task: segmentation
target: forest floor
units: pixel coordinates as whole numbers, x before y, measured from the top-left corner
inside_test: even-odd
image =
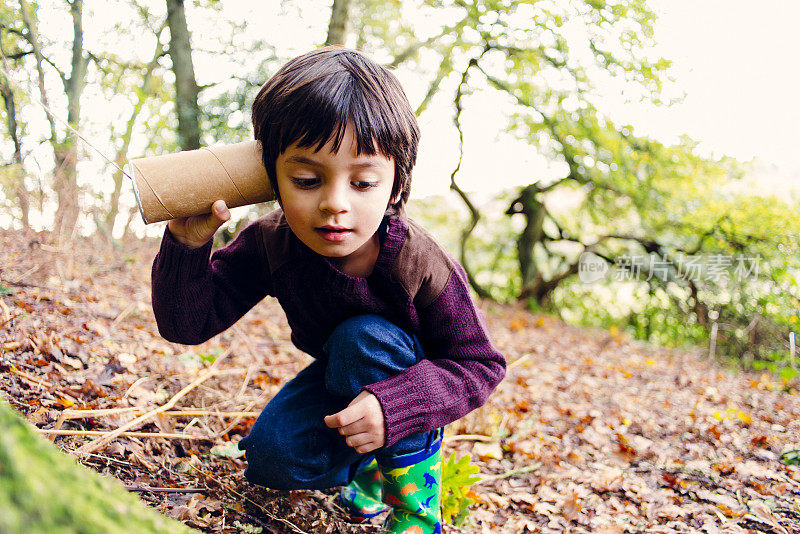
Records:
[[[725,532],[800,533],[800,468],[781,454],[800,449],[800,400],[795,387],[765,374],[738,372],[694,353],[649,346],[606,331],[580,328],[512,306],[482,305],[494,340],[509,362],[507,375],[485,406],[448,427],[444,454],[471,455],[484,479],[471,488],[476,501],[462,527],[445,526],[445,532]],[[256,415],[281,385],[312,360],[292,346],[284,314],[271,298],[261,303],[228,331],[195,348],[169,343],[158,336],[150,304],[150,266],[159,242],[147,239],[116,248],[88,239],[66,249],[50,247],[36,234],[0,230],[0,395],[62,449],[96,471],[115,477],[154,508],[203,532],[377,532],[376,525],[350,525],[335,500],[335,490],[280,492],[249,485],[243,475],[246,460],[234,457],[235,443],[246,434]],[[129,433],[99,446],[91,441],[147,414]]]

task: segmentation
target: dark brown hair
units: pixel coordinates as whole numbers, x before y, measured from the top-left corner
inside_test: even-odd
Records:
[[[351,123],[355,136],[357,154],[365,153],[371,155],[379,153],[394,160],[395,174],[391,198],[397,198],[394,208],[402,208],[409,196],[412,169],[415,163],[420,132],[415,115],[399,82],[392,73],[360,52],[336,46],[323,47],[290,60],[261,88],[253,103],[252,116],[255,138],[261,141],[263,160],[273,191],[280,200],[277,184],[276,160],[289,146],[296,143],[299,147],[320,149],[331,139],[334,152],[338,151],[347,125]]]

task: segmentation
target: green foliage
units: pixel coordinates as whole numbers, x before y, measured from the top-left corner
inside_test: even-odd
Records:
[[[766,370],[782,379],[788,383],[800,377],[800,372],[787,361],[786,355],[778,351],[773,351],[766,355],[764,359],[752,361],[752,366],[754,370]]]
[[[189,367],[198,368],[202,367],[207,364],[211,364],[218,358],[222,351],[218,349],[213,349],[208,353],[201,353],[189,350],[176,356],[176,359],[180,361],[185,365]]]
[[[228,441],[221,445],[216,445],[210,449],[210,453],[215,456],[233,458],[239,458],[245,455],[245,451],[238,449],[238,444],[232,441]]]
[[[482,479],[474,475],[480,471],[478,465],[471,463],[469,455],[463,456],[456,461],[454,452],[446,461],[442,461],[441,497],[442,501],[442,520],[460,527],[469,515],[469,506],[475,502],[469,497],[471,486]]]
[[[0,295],[13,295],[15,291],[1,282],[0,283]]]
[[[255,526],[250,524],[243,524],[237,520],[233,521],[233,525],[241,531],[247,534],[262,534],[263,528],[259,526]]]
[[[503,207],[507,202],[508,193],[481,206],[484,217],[467,242],[467,258],[469,266],[477,276],[479,283],[490,291],[492,297],[500,301],[507,301],[512,299],[518,294],[520,283],[519,279],[515,243],[508,238],[519,231],[514,225],[514,221],[503,215]],[[446,197],[437,195],[410,201],[407,206],[408,216],[418,222],[432,233],[439,243],[455,257],[459,258],[461,235],[469,216],[450,205]]]
[[[796,465],[800,466],[800,450],[789,450],[782,453],[780,457],[781,462],[787,465]]]

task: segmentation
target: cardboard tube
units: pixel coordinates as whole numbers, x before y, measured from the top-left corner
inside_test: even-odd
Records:
[[[177,218],[210,213],[212,202],[222,198],[230,208],[273,200],[274,196],[262,161],[260,143],[256,140],[227,145],[222,145],[158,156],[133,159],[125,167],[125,173],[132,177],[134,192],[142,218],[146,224]]]

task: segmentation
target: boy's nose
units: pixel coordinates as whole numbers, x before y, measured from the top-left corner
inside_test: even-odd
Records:
[[[348,211],[349,207],[349,201],[344,187],[332,185],[325,190],[320,201],[319,210],[334,213],[338,213]]]

